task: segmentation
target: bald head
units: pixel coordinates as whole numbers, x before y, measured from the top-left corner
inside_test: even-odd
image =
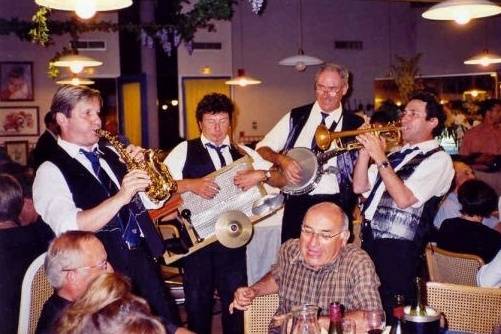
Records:
[[[335,204],[330,202],[322,202],[311,207],[307,212],[305,216],[304,220],[314,221],[319,218],[325,218],[332,221],[333,227],[337,230],[348,230],[349,226],[349,219],[341,208]]]

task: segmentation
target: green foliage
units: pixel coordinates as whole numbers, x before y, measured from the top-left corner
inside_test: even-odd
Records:
[[[395,56],[397,63],[396,65],[391,65],[391,69],[395,83],[397,85],[402,102],[404,104],[408,101],[412,92],[416,90],[416,86],[415,79],[419,72],[418,62],[423,54],[419,53],[414,56],[409,58],[405,58],[400,56]]]

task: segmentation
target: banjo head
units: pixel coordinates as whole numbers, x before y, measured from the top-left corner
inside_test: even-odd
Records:
[[[287,156],[297,161],[302,169],[300,182],[297,184],[288,184],[281,190],[285,193],[294,195],[295,194],[299,195],[306,193],[310,191],[314,188],[315,184],[319,175],[319,164],[316,156],[310,149],[304,148],[294,148],[287,152]]]

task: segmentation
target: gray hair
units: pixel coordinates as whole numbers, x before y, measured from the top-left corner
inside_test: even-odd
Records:
[[[348,69],[343,66],[333,63],[326,63],[316,72],[314,80],[315,84],[316,84],[320,75],[324,72],[329,71],[338,73],[341,78],[343,82],[346,86],[349,86],[349,73]]]
[[[67,117],[71,117],[71,112],[75,107],[78,102],[83,101],[87,101],[95,99],[102,105],[102,99],[101,95],[99,91],[85,86],[64,85],[59,88],[54,95],[51,103],[50,112],[55,113],[63,113]]]
[[[65,274],[64,270],[81,266],[83,262],[82,254],[83,252],[83,244],[92,240],[100,241],[92,232],[82,231],[67,231],[56,238],[50,243],[44,265],[46,274],[49,282],[56,290],[62,288],[64,282]]]

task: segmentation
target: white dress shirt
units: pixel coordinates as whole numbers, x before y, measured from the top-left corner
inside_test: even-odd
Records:
[[[500,250],[492,261],[482,266],[479,270],[477,274],[477,282],[479,286],[484,287],[490,287],[501,288],[501,252]]]
[[[284,149],[290,130],[290,111],[271,129],[261,142],[257,144],[256,149],[263,147],[270,147],[274,152],[279,152]],[[303,147],[311,149],[311,144],[313,140],[315,132],[322,119],[321,108],[316,101],[309,116],[293,147]],[[336,175],[327,173],[322,175],[318,185],[309,195],[324,194],[334,194],[339,192],[339,187]],[[343,121],[341,105],[339,108],[329,113],[325,120],[328,129],[336,121],[337,123],[334,130],[341,131]],[[326,169],[329,167],[337,167],[337,161],[335,157],[327,161],[322,168]],[[329,150],[335,148],[336,144],[332,142]]]
[[[183,141],[174,148],[169,154],[164,161],[172,176],[176,180],[182,180],[183,176],[182,172],[186,163],[188,146],[187,141]],[[226,166],[234,162],[230,152],[230,141],[228,136],[226,136],[221,145],[216,145],[210,141],[202,134],[200,138],[203,145],[208,152],[214,165],[216,170],[221,168],[220,160],[216,150],[207,147],[207,143],[210,143],[216,146],[227,145],[221,152],[225,160]],[[254,150],[242,145],[237,145],[242,149],[253,159],[253,167],[257,170],[268,170],[273,164],[264,160]]]
[[[33,186],[33,200],[36,211],[51,228],[58,235],[68,230],[79,230],[77,222],[77,213],[83,210],[75,205],[73,198],[68,185],[62,173],[56,165],[46,160],[37,170]],[[91,162],[79,151],[84,148],[64,140],[59,137],[57,142],[60,147],[69,154],[70,158],[74,158],[88,170],[97,179],[92,167]],[[117,178],[105,160],[101,158],[100,161],[101,166],[119,189],[120,187]],[[155,204],[149,200],[144,193],[139,193],[143,203],[146,208],[154,208],[159,207],[161,203]],[[97,143],[93,148],[97,147]]]
[[[411,207],[417,208],[423,205],[427,201],[434,196],[442,196],[449,190],[451,182],[454,177],[454,171],[451,158],[445,151],[439,151],[422,161],[404,183],[411,191],[418,201]],[[395,169],[396,172],[409,161],[421,152],[425,153],[438,147],[438,143],[434,140],[429,140],[413,146],[406,145],[402,147],[400,151],[403,151],[409,148],[418,147],[418,150],[408,154],[400,164]],[[381,182],[370,205],[365,211],[365,218],[371,220],[379,203],[385,188],[384,182]],[[378,175],[377,165],[373,164],[369,168],[368,173],[371,190],[375,182]],[[365,192],[363,197],[368,197],[371,191]]]

